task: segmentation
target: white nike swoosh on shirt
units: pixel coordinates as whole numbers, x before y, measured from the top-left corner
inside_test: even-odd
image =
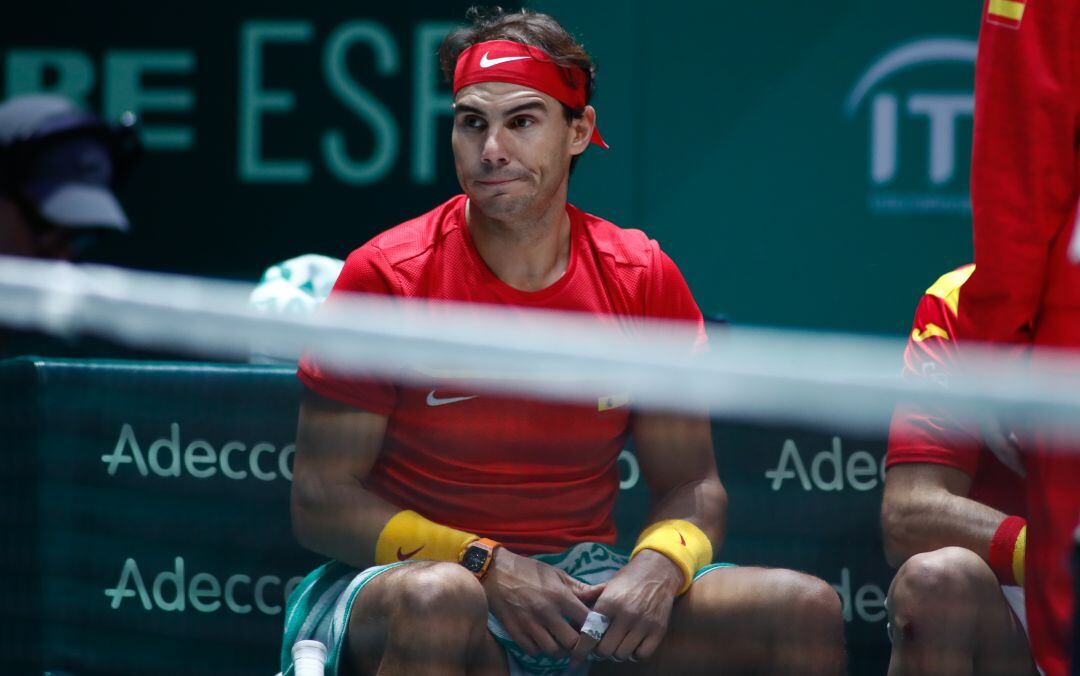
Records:
[[[427,394],[426,402],[428,406],[433,407],[455,403],[477,398],[478,395],[457,397],[437,398],[435,395],[436,390],[433,390]]]
[[[506,62],[531,58],[530,56],[518,56],[502,57],[491,59],[489,57],[490,52],[485,52],[480,61],[480,67],[487,68]]]

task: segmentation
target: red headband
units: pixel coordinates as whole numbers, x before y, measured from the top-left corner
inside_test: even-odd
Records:
[[[576,112],[586,106],[586,78],[584,70],[559,66],[546,52],[538,48],[507,40],[493,40],[472,45],[461,53],[456,63],[452,90],[455,95],[464,87],[483,82],[502,82],[522,85],[549,95]],[[591,142],[604,148],[609,148],[600,135],[598,128],[594,126]]]

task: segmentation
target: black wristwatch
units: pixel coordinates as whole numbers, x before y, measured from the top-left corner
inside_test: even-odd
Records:
[[[482,581],[488,573],[496,549],[501,546],[498,542],[485,538],[480,538],[467,546],[462,556],[460,563],[478,579]]]

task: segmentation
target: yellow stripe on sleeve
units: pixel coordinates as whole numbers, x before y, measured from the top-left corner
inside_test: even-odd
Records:
[[[988,13],[995,16],[1019,22],[1022,18],[1025,7],[1025,3],[1012,0],[990,0]]]
[[[950,340],[950,336],[946,330],[933,323],[929,323],[921,332],[918,328],[913,329],[911,337],[916,342],[922,342],[927,339],[933,337],[939,337],[945,340]]]
[[[970,263],[940,277],[931,287],[926,290],[926,294],[942,299],[955,315],[958,311],[960,289],[973,273],[976,267]]]

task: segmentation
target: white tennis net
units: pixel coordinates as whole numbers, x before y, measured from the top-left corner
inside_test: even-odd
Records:
[[[1080,373],[1080,359],[1064,352],[1044,361],[1055,366],[1034,371],[990,348],[966,350],[965,363],[972,367],[945,387],[899,377],[904,344],[898,339],[834,333],[725,327],[711,336],[708,349],[692,355],[687,349],[691,330],[685,323],[639,322],[628,335],[625,327],[578,314],[441,303],[435,306],[426,301],[361,295],[334,303],[312,316],[269,316],[249,308],[250,284],[93,266],[0,258],[0,324],[65,336],[92,335],[132,347],[171,351],[206,359],[245,360],[254,345],[294,359],[307,350],[336,372],[382,376],[399,382],[428,381],[434,375],[451,373],[475,388],[581,402],[616,392],[628,394],[635,406],[675,411],[709,411],[715,416],[860,430],[878,425],[899,399],[917,397],[929,404],[953,406],[1032,425],[1051,421],[1080,428],[1080,390],[1068,373]]]

